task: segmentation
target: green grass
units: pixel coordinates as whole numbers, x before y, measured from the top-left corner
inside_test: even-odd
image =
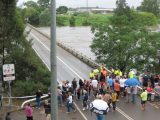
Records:
[[[85,14],[83,15],[84,14],[79,14],[73,17],[75,17],[75,26],[83,26],[84,24],[84,22],[88,21],[90,25],[99,24],[105,24],[109,22],[109,17],[113,16],[111,15],[113,14],[89,14],[89,16]],[[69,20],[71,16],[69,15],[58,15],[58,19],[56,20],[61,20],[58,22],[62,25],[60,26],[69,26]],[[64,23],[61,23],[62,22]]]

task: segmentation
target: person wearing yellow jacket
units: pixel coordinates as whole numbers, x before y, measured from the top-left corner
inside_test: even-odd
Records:
[[[93,74],[93,69],[89,74],[90,79],[92,80],[95,76],[94,72]]]
[[[99,74],[99,70],[98,69],[94,69],[93,71],[94,75],[98,75]]]

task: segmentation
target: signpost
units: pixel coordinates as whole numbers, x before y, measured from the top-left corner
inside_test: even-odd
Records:
[[[14,64],[4,64],[3,67],[3,79],[4,81],[8,81],[9,85],[9,97],[10,95],[9,104],[11,105],[12,104],[11,95],[11,84],[10,86],[11,80],[15,80],[15,69]]]

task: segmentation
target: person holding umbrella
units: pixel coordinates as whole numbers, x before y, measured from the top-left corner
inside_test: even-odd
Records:
[[[102,100],[102,96],[100,95],[98,95],[97,98],[98,99],[96,99],[92,102],[90,104],[90,111],[95,113],[97,117],[97,120],[104,120],[104,115],[106,115],[109,110],[108,104],[106,102]]]

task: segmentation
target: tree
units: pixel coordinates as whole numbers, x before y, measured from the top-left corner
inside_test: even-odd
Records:
[[[49,8],[50,4],[50,0],[38,0],[37,2],[39,6],[43,9]]]
[[[40,82],[44,89],[46,90],[49,85],[47,82],[50,77],[50,73],[49,72],[46,68],[44,64],[42,64],[42,62],[36,55],[32,48],[32,41],[28,42],[25,38],[24,33],[25,26],[19,12],[16,8],[16,1],[18,0],[1,0],[0,3],[0,44],[0,68],[2,68],[2,64],[13,63],[15,64],[16,76],[16,80],[12,85],[16,84],[16,88],[12,87],[18,91],[15,92],[19,91],[23,91],[24,90],[19,88],[21,84],[17,85],[16,82],[22,81],[20,82],[23,83],[24,81],[32,86],[31,81],[36,85]],[[33,88],[32,90],[29,91],[33,91]],[[28,88],[24,89],[27,90],[27,89]]]
[[[57,8],[57,10],[56,10],[58,14],[64,14],[68,12],[68,8],[65,6],[59,6],[61,7]]]
[[[160,12],[160,7],[159,9],[160,5],[159,7],[159,1],[157,0],[145,0],[141,3],[141,7],[140,5],[137,9],[142,11],[149,12],[153,13],[154,15],[159,16]]]
[[[132,68],[136,68],[139,70],[147,69],[148,70],[155,72],[156,68],[158,65],[157,55],[158,45],[160,45],[160,37],[159,33],[152,32],[148,29],[148,25],[147,22],[143,22],[139,19],[140,14],[130,9],[128,9],[127,5],[125,5],[117,4],[117,10],[116,8],[115,13],[110,19],[110,24],[105,26],[99,26],[95,28],[93,32],[94,32],[95,38],[94,36],[93,42],[91,46],[91,50],[95,53],[98,63],[99,62],[105,63],[108,67],[117,67],[123,71],[127,72],[126,71]],[[125,12],[119,12],[121,11],[127,11]],[[126,9],[130,11],[128,11],[124,10]]]
[[[126,0],[117,0],[116,3],[117,7],[114,11],[115,14],[119,16],[120,15],[130,15],[130,11],[131,11],[129,6],[127,6]]]
[[[28,1],[24,4],[27,8],[32,7],[38,9],[38,6],[36,2],[32,1]]]
[[[50,12],[48,8],[47,8],[43,11],[42,11],[39,17],[40,21],[40,25],[45,26],[49,26],[51,22],[51,16]]]
[[[26,19],[28,19],[28,23],[32,24],[33,25],[39,25],[39,13],[40,15],[39,11],[32,7],[30,7],[26,9],[25,14]]]

